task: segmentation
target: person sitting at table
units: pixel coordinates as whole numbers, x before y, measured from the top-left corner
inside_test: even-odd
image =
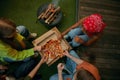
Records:
[[[19,67],[18,65],[17,70],[13,70],[14,74],[16,77],[20,77],[24,74],[27,74],[29,72],[29,68],[31,70],[33,66],[34,68],[33,64],[34,66],[36,62],[37,65],[36,60],[35,58],[40,54],[36,53],[36,51],[40,51],[41,50],[41,46],[37,46],[27,49],[26,48],[27,45],[24,43],[24,39],[25,39],[24,37],[25,37],[29,38],[33,37],[29,34],[28,29],[27,31],[25,27],[22,27],[24,26],[18,28],[14,22],[8,19],[4,18],[0,18],[0,61],[2,64],[6,64],[10,66],[13,66],[9,64],[13,63],[17,63],[20,62]],[[27,67],[28,71],[24,72],[25,68],[24,70],[24,67]],[[19,43],[21,47],[21,48],[22,49],[18,50],[19,49],[18,44]],[[19,32],[20,30],[21,34],[17,32]],[[25,36],[23,37],[22,34],[23,35]],[[30,65],[27,65],[28,64]],[[18,70],[20,71],[17,71]],[[16,72],[18,73],[15,73]]]
[[[50,80],[100,80],[100,76],[97,68],[93,65],[79,58],[79,57],[75,51],[73,50],[69,51],[71,52],[66,51],[65,50],[64,55],[67,56],[67,58],[65,62],[66,63],[59,63],[57,67],[58,71],[58,74],[54,74],[54,75],[50,77]],[[67,73],[63,72],[64,69],[65,71],[66,69]]]
[[[0,29],[1,33],[0,31],[1,38],[0,39],[1,39],[6,43],[8,43],[11,47],[16,49],[19,50],[23,50],[28,48],[29,47],[29,48],[32,47],[33,47],[33,46],[29,44],[29,45],[28,47],[26,43],[28,43],[29,40],[36,37],[37,35],[37,33],[33,33],[29,32],[29,31],[26,27],[22,25],[16,26],[16,25],[12,20],[4,18],[0,18],[0,23],[1,21],[0,27],[1,25]]]
[[[81,19],[76,23],[70,27],[61,34],[61,37],[64,37],[69,43],[72,47],[77,47],[81,45],[88,46],[92,44],[99,39],[102,34],[104,29],[106,25],[103,21],[102,18],[103,17],[99,14],[92,14],[92,15],[85,17]]]
[[[29,72],[27,76],[17,79],[17,80],[33,80],[31,79],[37,80],[41,80],[41,78],[40,74],[36,76],[37,73],[42,64],[46,62],[47,60],[47,56],[46,58],[43,54],[43,56],[36,66]],[[1,70],[0,75],[0,80],[16,80],[16,78],[13,76],[8,75],[6,74],[7,72],[8,67],[3,65],[0,65],[0,72]]]

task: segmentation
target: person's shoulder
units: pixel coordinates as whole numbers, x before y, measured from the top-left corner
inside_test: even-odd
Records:
[[[88,68],[92,66],[92,67],[96,67],[94,65],[88,62],[83,60],[83,62],[82,63],[77,65],[77,69],[84,68]]]

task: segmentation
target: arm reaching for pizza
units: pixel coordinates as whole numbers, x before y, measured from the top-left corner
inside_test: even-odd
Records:
[[[57,67],[58,71],[58,80],[63,80],[62,72],[64,68],[64,64],[63,63],[59,63]]]
[[[84,61],[71,55],[70,54],[67,50],[64,52],[64,55],[71,59],[77,64],[80,64]]]
[[[82,60],[71,55],[70,54],[66,49],[63,54],[74,61],[76,64],[79,64],[83,63],[83,60]],[[63,63],[59,63],[57,67],[58,69],[58,80],[63,80],[62,72],[64,68],[64,64]]]
[[[32,49],[35,51],[39,51],[37,52],[41,51],[41,46],[36,46]]]
[[[43,56],[42,58],[32,71],[27,75],[31,78],[33,78],[34,77],[41,65],[47,61],[47,57]]]

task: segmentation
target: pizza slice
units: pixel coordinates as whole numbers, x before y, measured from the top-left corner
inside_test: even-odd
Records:
[[[52,39],[47,42],[46,43],[46,44],[42,46],[42,54],[46,56],[47,58],[48,56],[48,63],[51,59],[51,61],[55,59],[57,57],[62,57],[63,56],[63,52],[64,52],[61,46],[61,44],[59,40],[54,40]]]

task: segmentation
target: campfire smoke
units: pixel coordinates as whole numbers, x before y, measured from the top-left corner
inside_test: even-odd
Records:
[[[59,1],[61,0],[52,0],[52,2],[50,3],[54,4],[55,8],[56,7],[59,5]]]

